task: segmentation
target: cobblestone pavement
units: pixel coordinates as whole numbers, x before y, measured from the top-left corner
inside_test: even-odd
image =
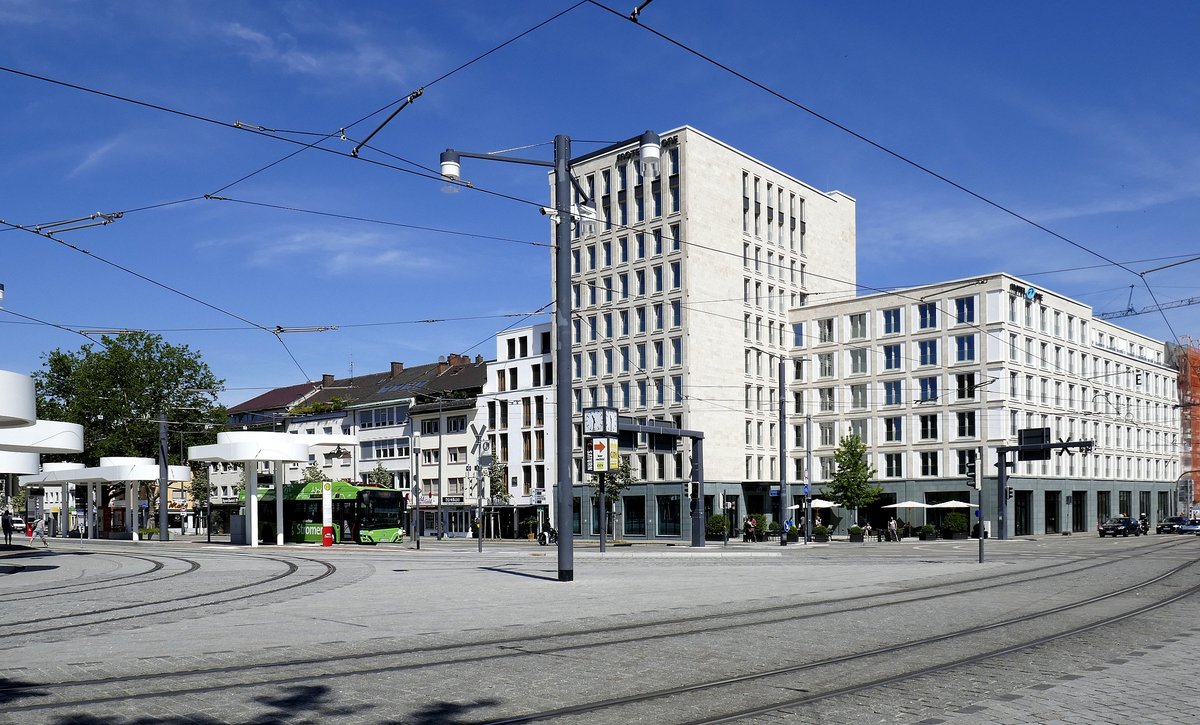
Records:
[[[558,582],[555,549],[522,542],[488,542],[481,556],[469,540],[423,540],[420,552],[408,546],[237,548],[192,537],[167,543],[53,541],[50,549],[0,549],[0,723],[106,724],[163,723],[470,723],[695,682],[904,641],[973,621],[998,620],[1136,582],[1153,572],[1194,564],[1156,587],[1183,591],[1199,582],[1200,537],[1151,537],[1135,540],[1058,537],[987,542],[986,562],[977,563],[977,542],[799,545],[720,543],[701,549],[655,545],[611,548],[603,555],[586,543],[575,551],[575,582]],[[1194,597],[1104,628],[894,684],[751,717],[744,722],[936,723],[1179,722],[1200,675],[1194,652],[1200,640],[1200,612]],[[684,696],[563,718],[577,723],[685,722],[823,687],[822,675],[798,673],[789,681],[732,686],[717,694]],[[827,677],[887,676],[1009,644],[1001,632],[948,646],[922,663],[902,654]],[[984,578],[1045,568],[1042,579],[983,589]],[[923,586],[954,593],[979,583],[980,589],[905,605]],[[1151,595],[1139,589],[1096,606],[1116,609]],[[1069,612],[1053,620],[1065,627],[1085,620]],[[1026,628],[1032,636],[1051,625],[1036,619]],[[813,619],[782,619],[791,612],[813,614]],[[861,611],[830,613],[862,601]],[[883,593],[888,606],[865,606]]]

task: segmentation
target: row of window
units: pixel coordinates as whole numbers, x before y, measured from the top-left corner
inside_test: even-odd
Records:
[[[573,366],[574,378],[594,377],[634,372],[644,372],[682,365],[682,337],[675,337],[668,340],[654,340],[648,343],[637,343],[632,346],[622,345],[614,349],[610,347],[602,350],[595,350],[573,354]]]
[[[1080,454],[1063,460],[1018,463],[1014,473],[1026,475],[1051,475],[1051,467],[1055,476],[1090,477],[1162,481],[1173,480],[1177,462],[1129,456]],[[877,468],[879,478],[886,479],[957,476],[964,477],[970,475],[977,458],[977,451],[972,447],[945,452],[940,450],[884,453],[877,454],[872,462]],[[816,459],[819,467],[817,481],[830,481],[836,471],[835,459],[831,456],[822,456]],[[794,467],[797,480],[803,480],[803,460],[794,458]],[[947,452],[951,456],[949,469],[944,456]]]
[[[865,410],[872,406],[870,392],[874,392],[876,399],[882,391],[882,400],[874,405],[899,406],[906,403],[906,392],[916,392],[914,403],[930,403],[938,401],[942,395],[941,384],[945,376],[940,374],[915,378],[912,382],[906,379],[886,380],[876,384],[861,383],[844,386],[817,387],[817,412],[835,412],[842,408],[853,410]],[[978,387],[976,372],[954,374],[954,400],[976,400]],[[792,391],[796,414],[808,413],[805,391]],[[839,393],[848,392],[849,401],[838,401]]]
[[[577,309],[581,307],[626,300],[631,297],[638,297],[664,292],[664,265],[655,265],[642,269],[637,269],[632,272],[632,288],[630,284],[630,273],[623,272],[615,276],[617,286],[614,290],[614,276],[605,276],[572,285],[573,306]],[[665,268],[669,278],[666,282],[671,290],[681,289],[682,284],[681,261],[672,261]],[[649,272],[649,286],[647,286],[647,272]]]
[[[583,319],[576,317],[573,321],[573,339],[576,344],[607,338],[619,337],[661,331],[669,325],[670,330],[682,327],[682,303],[678,300],[673,300],[666,304],[659,303],[599,314],[592,314]],[[669,319],[664,319],[664,314],[669,315]]]
[[[669,236],[664,236],[663,228],[655,228],[646,233],[638,232],[631,235],[618,236],[614,241],[606,240],[572,249],[572,273],[576,275],[586,272],[596,271],[619,265],[648,259],[680,251],[682,246],[679,224],[671,224],[667,229]]]
[[[900,334],[904,332],[901,306],[880,310],[876,319],[882,330],[879,336]],[[918,330],[932,330],[939,329],[939,303],[933,302],[915,304],[915,319]],[[873,315],[864,312],[846,315],[847,340],[866,339],[871,337],[868,324]],[[953,324],[975,324],[976,318],[975,312],[976,296],[968,296],[953,299],[954,311]],[[817,343],[830,343],[839,341],[835,317],[816,319]],[[801,346],[803,342],[801,327],[797,326],[796,346]]]
[[[769,181],[765,182],[765,195],[762,194],[764,183],[761,178],[743,170],[742,181],[743,213],[743,233],[762,238],[764,234],[768,243],[777,243],[782,246],[786,238],[792,252],[806,253],[805,204],[804,198]],[[765,210],[763,202],[765,197]]]
[[[657,378],[650,381],[640,380],[633,383],[627,381],[616,384],[610,383],[599,386],[595,385],[573,390],[574,406],[575,412],[581,412],[584,407],[618,407],[624,409],[651,407],[682,403],[684,396],[682,385],[682,376],[676,375],[669,378]]]

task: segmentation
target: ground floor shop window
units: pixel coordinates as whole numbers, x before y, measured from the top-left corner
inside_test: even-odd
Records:
[[[641,496],[624,496],[623,500],[624,514],[624,534],[630,536],[645,536],[646,532],[645,511],[645,498]]]
[[[582,531],[581,520],[581,501],[579,497],[572,497],[572,530],[575,535],[581,535]]]
[[[657,497],[657,536],[679,536],[681,532],[681,514],[680,497],[676,495],[662,495]]]

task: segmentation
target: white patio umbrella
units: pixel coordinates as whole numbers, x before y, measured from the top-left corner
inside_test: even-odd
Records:
[[[907,508],[926,509],[932,507],[929,505],[924,503],[908,500],[894,504],[886,505],[881,508],[888,509],[900,509]],[[927,523],[927,517],[923,515],[923,523]]]
[[[927,506],[930,508],[947,509],[956,508],[977,508],[979,504],[975,504],[959,501],[947,501],[941,503]]]
[[[836,503],[826,500],[818,498],[814,498],[809,501],[811,508],[832,508],[837,506]],[[802,508],[802,506],[798,504],[786,507],[790,510]]]

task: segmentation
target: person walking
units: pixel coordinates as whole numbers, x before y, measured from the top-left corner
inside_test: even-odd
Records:
[[[29,540],[31,546],[34,538],[40,538],[45,548],[48,548],[48,541],[46,535],[46,522],[45,518],[40,518],[33,530]]]
[[[6,546],[11,546],[14,527],[13,519],[10,511],[6,509],[3,513],[2,518],[2,525],[4,538]]]
[[[888,522],[888,541],[899,541],[897,523],[894,517],[891,517]]]

